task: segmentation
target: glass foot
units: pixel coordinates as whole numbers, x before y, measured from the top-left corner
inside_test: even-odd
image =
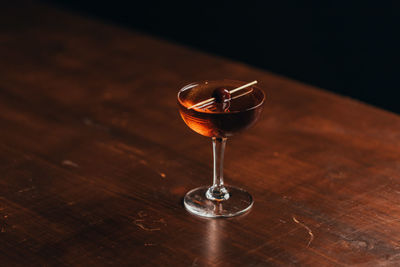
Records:
[[[221,217],[230,217],[239,215],[246,212],[252,207],[253,203],[253,199],[251,195],[246,191],[237,187],[225,185],[225,187],[229,193],[229,199],[220,201],[215,201],[209,200],[206,196],[207,191],[209,187],[204,186],[204,187],[195,188],[187,193],[184,198],[184,205],[187,210],[191,213],[199,216],[212,218]]]

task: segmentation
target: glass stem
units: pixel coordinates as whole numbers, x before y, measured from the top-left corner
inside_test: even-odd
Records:
[[[227,190],[224,185],[223,174],[223,168],[224,154],[227,138],[214,137],[212,138],[213,150],[213,185],[207,190],[206,195],[207,198],[214,201],[221,201],[229,199],[229,194]]]

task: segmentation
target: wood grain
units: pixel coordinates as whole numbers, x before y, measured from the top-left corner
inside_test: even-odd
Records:
[[[126,266],[340,266],[349,265],[374,266],[396,266],[400,264],[400,122],[399,116],[264,71],[121,28],[27,1],[7,6],[0,10],[0,244],[0,261],[2,266],[50,265],[55,266],[121,265]],[[211,141],[190,131],[179,117],[176,102],[176,94],[179,88],[193,80],[229,78],[246,81],[258,80],[269,96],[262,119],[253,129],[228,140],[225,166],[226,182],[247,188],[255,198],[255,204],[250,213],[233,219],[204,220],[188,214],[182,206],[182,197],[188,189],[211,183]]]

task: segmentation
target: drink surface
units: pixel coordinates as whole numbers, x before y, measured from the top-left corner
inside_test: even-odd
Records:
[[[200,134],[209,137],[227,137],[232,135],[249,127],[255,123],[260,116],[265,96],[261,89],[255,86],[246,88],[242,90],[238,91],[231,95],[231,99],[224,104],[225,109],[221,109],[215,102],[189,109],[194,105],[207,99],[211,98],[216,89],[224,88],[230,91],[246,83],[245,82],[225,80],[219,81],[209,81],[194,83],[186,86],[179,91],[178,96],[178,102],[180,109],[180,114],[185,122],[191,129]]]

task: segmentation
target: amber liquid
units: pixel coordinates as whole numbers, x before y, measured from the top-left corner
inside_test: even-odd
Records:
[[[213,92],[217,88],[222,87],[231,90],[245,84],[241,82],[221,80],[223,81],[205,82],[199,83],[194,86],[180,91],[178,95],[178,102],[180,109],[180,114],[185,122],[191,129],[200,134],[209,137],[227,137],[250,127],[257,121],[261,113],[264,99],[264,93],[258,87],[252,87],[241,90],[232,95],[232,99],[229,103],[229,109],[225,110],[217,110],[211,106],[188,109],[193,105],[211,97]]]

